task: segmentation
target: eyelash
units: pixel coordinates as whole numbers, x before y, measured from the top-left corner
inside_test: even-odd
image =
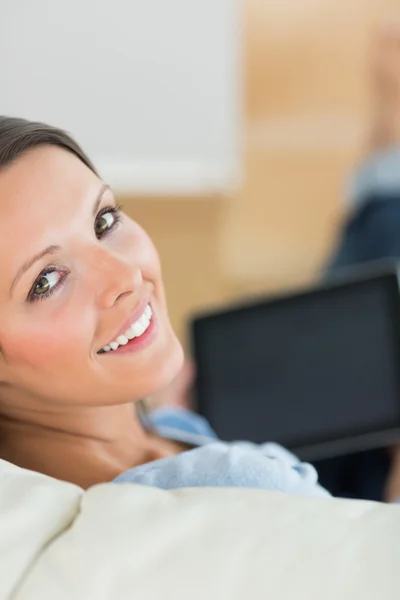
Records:
[[[62,284],[68,275],[70,273],[65,270],[61,273],[60,267],[53,266],[49,266],[39,274],[32,286],[27,298],[28,302],[42,301],[50,297]],[[113,214],[114,220],[112,224],[98,239],[101,240],[110,234],[121,221],[121,216],[122,206],[117,204],[118,205],[105,207],[96,215],[95,222],[105,214],[109,213]],[[60,272],[60,277],[56,284],[46,293],[38,295],[33,293],[40,279],[54,272]]]

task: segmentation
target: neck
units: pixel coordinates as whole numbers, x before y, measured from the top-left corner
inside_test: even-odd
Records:
[[[54,477],[72,482],[86,488],[94,484],[111,480],[117,475],[128,468],[165,456],[156,441],[143,430],[132,404],[114,406],[89,408],[75,407],[51,412],[42,407],[38,409],[16,409],[0,414],[0,457],[24,468],[41,472]]]

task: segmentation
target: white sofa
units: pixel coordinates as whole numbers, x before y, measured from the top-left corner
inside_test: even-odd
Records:
[[[107,484],[97,486],[86,492],[75,486],[18,468],[0,460],[0,600],[242,600],[386,600],[400,598],[400,507],[365,502],[296,497],[274,492],[238,489],[192,489],[169,492],[140,486]]]

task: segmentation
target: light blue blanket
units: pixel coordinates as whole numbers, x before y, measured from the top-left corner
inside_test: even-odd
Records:
[[[183,409],[173,408],[162,408],[149,415],[151,425],[158,434],[164,437],[196,446],[195,448],[174,456],[148,463],[128,470],[117,477],[114,481],[120,483],[128,482],[168,489],[174,489],[186,487],[239,487],[258,488],[300,494],[329,497],[329,493],[318,484],[316,469],[311,465],[302,463],[292,454],[280,446],[270,443],[258,445],[247,442],[226,443],[219,441],[207,422],[196,414]]]

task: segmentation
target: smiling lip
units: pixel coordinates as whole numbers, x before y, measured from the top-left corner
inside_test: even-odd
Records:
[[[101,350],[106,345],[108,345],[111,341],[116,340],[119,336],[124,334],[129,327],[139,319],[142,315],[146,307],[150,302],[150,296],[148,293],[140,302],[135,310],[131,315],[124,323],[123,325],[114,336],[109,339],[102,347]]]
[[[150,325],[142,335],[129,340],[127,344],[119,346],[117,350],[113,350],[101,355],[102,356],[122,355],[123,354],[135,352],[143,350],[152,344],[157,335],[158,329],[158,323],[153,309],[153,314],[150,321]]]

